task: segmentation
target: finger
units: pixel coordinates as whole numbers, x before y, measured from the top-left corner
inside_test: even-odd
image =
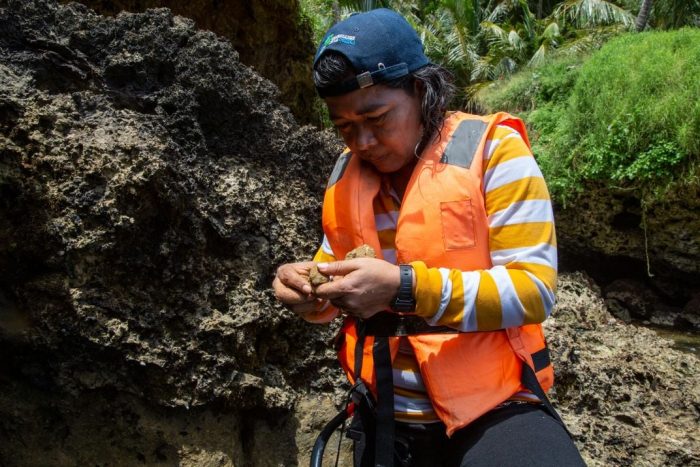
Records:
[[[349,273],[357,269],[360,265],[359,261],[353,260],[347,260],[345,261],[336,261],[328,263],[318,263],[317,266],[320,272],[327,276],[347,275]]]
[[[292,288],[290,288],[283,284],[278,278],[273,281],[273,287],[276,298],[286,306],[291,306],[315,300],[316,297],[312,294],[302,292]]]
[[[276,298],[284,305],[289,307],[314,301],[316,297],[310,294],[306,295],[289,289],[289,290],[276,294]]]
[[[334,281],[319,285],[315,288],[314,293],[317,297],[334,301],[332,300],[340,299],[348,294],[347,286],[343,282],[342,280],[334,280]]]
[[[299,271],[291,267],[283,267],[278,268],[276,275],[276,279],[289,288],[295,289],[305,294],[309,294],[313,291],[308,281],[308,275],[303,275],[299,273]]]

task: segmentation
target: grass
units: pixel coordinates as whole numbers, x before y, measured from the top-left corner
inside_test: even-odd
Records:
[[[670,32],[652,32],[624,35],[612,40],[585,60],[569,58],[553,62],[541,68],[520,73],[510,80],[483,90],[478,96],[479,102],[490,111],[507,110],[524,117],[532,133],[533,148],[555,199],[564,202],[581,191],[588,180],[599,181],[610,187],[639,190],[642,196],[656,198],[677,184],[699,185],[700,130],[700,29],[686,28]]]

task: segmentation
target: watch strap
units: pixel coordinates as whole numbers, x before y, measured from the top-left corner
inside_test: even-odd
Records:
[[[400,271],[400,284],[398,293],[392,303],[391,307],[393,311],[402,312],[410,312],[415,310],[416,301],[413,296],[413,277],[414,273],[412,265],[402,264],[399,265]]]

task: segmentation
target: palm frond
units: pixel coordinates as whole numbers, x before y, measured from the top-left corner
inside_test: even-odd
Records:
[[[505,43],[508,41],[508,34],[500,25],[487,21],[481,22],[481,31],[486,41],[490,44],[492,44],[496,42]]]
[[[545,63],[549,48],[547,43],[543,42],[538,49],[533,55],[528,62],[527,66],[532,67],[537,67],[542,65]]]
[[[652,10],[652,16],[654,24],[658,27],[666,29],[671,28],[679,28],[685,26],[691,26],[700,27],[700,0],[656,0],[653,5]]]
[[[485,81],[490,80],[493,73],[493,65],[488,61],[488,57],[482,57],[475,62],[470,77],[472,82],[481,81]]]
[[[568,0],[557,7],[553,15],[557,20],[569,20],[575,27],[582,28],[590,28],[605,25],[616,24],[621,24],[627,27],[631,27],[634,23],[635,17],[628,11],[612,3],[605,0]]]
[[[486,17],[485,19],[486,21],[496,23],[502,20],[503,18],[507,17],[510,10],[510,6],[507,2],[503,2],[496,5]]]
[[[553,21],[546,26],[542,34],[542,38],[548,42],[555,43],[557,39],[561,36],[559,24]]]
[[[522,24],[529,38],[535,37],[535,32],[536,28],[537,20],[535,16],[530,10],[528,5],[527,0],[519,0],[519,6],[521,17]]]
[[[576,55],[586,55],[598,49],[612,37],[618,35],[624,31],[626,27],[619,25],[611,25],[588,30],[580,30],[576,32],[576,36],[569,39],[558,48],[557,55],[571,56]]]
[[[520,36],[517,31],[511,30],[508,34],[508,42],[513,50],[519,52],[524,50],[527,44],[525,42]]]

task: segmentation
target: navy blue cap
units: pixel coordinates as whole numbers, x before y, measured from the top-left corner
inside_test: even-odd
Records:
[[[356,76],[335,85],[316,89],[322,98],[340,95],[365,87],[402,77],[431,63],[423,52],[423,46],[417,33],[401,15],[389,9],[376,9],[366,12],[355,14],[336,24],[329,29],[319,47],[314,60],[314,68],[322,56],[331,51],[338,52],[347,58],[357,72]]]

